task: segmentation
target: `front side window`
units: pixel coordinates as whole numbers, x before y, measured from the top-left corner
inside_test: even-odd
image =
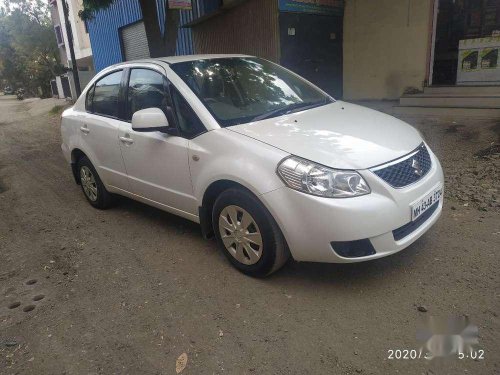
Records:
[[[118,71],[108,75],[96,82],[92,102],[92,112],[103,115],[113,117],[118,117],[119,113],[119,101],[120,87],[122,75],[122,71]]]
[[[178,125],[182,135],[188,138],[193,138],[198,135],[206,131],[206,129],[192,109],[188,103],[176,89],[172,89],[172,100],[174,105],[177,118]]]
[[[161,108],[167,116],[167,108],[168,104],[167,100],[167,96],[165,88],[165,81],[163,75],[155,71],[147,69],[132,69],[130,75],[127,97],[127,120],[131,120],[133,114],[140,110],[148,108]]]
[[[220,58],[214,59],[190,61],[173,64],[170,66],[183,80],[200,99],[209,110],[221,126],[229,126],[273,117],[330,103],[332,99],[308,83],[276,64],[257,58]]]

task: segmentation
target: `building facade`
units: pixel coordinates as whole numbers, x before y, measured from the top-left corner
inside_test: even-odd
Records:
[[[307,78],[336,97],[352,100],[364,100],[397,99],[409,93],[419,93],[429,86],[500,86],[498,59],[500,43],[500,0],[190,0],[191,9],[179,11],[181,20],[177,42],[177,54],[208,53],[241,53],[259,56],[280,63]],[[99,12],[88,26],[97,71],[115,63],[148,55],[148,49],[144,48],[145,32],[138,0],[117,0],[110,8]],[[165,17],[165,0],[156,0],[159,26],[163,29]]]
[[[99,71],[110,65],[135,58],[142,58],[149,57],[147,42],[140,6],[138,0],[117,0],[107,9],[97,12],[94,18],[87,22],[96,71]],[[194,47],[191,29],[183,26],[194,20],[202,17],[207,13],[217,9],[219,5],[219,0],[192,0],[192,10],[180,10],[180,25],[177,40],[177,54],[194,54]],[[161,33],[164,33],[165,17],[165,0],[156,0],[158,19]]]
[[[79,18],[78,13],[82,8],[82,0],[66,0],[68,7],[68,19],[71,27],[71,31],[73,38],[73,45],[80,82],[81,87],[85,87],[95,74],[91,44],[86,23]],[[56,37],[60,53],[61,62],[66,68],[71,69],[72,65],[69,48],[68,36],[64,22],[63,0],[49,0],[51,16]],[[73,76],[70,71],[69,73],[56,77],[52,85],[53,89],[53,93],[62,98],[71,98],[76,99],[76,91],[74,85]]]

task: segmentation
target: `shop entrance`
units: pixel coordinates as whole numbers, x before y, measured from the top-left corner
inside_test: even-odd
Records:
[[[343,16],[285,12],[279,12],[281,64],[307,79],[336,98],[342,98],[342,29]]]
[[[432,80],[432,85],[439,85],[472,84],[477,85],[498,84],[500,80],[498,73],[500,66],[498,58],[500,43],[500,0],[438,0],[438,12],[435,33],[434,58]]]

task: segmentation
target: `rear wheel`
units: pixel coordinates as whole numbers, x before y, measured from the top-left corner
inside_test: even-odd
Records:
[[[242,189],[230,189],[223,192],[217,199],[214,205],[212,220],[219,248],[236,268],[246,274],[253,276],[266,276],[279,269],[290,257],[282,234],[273,217],[254,195]]]
[[[112,196],[105,188],[94,167],[88,158],[84,156],[78,162],[78,174],[83,193],[90,204],[95,207],[101,209],[108,208],[112,202]]]

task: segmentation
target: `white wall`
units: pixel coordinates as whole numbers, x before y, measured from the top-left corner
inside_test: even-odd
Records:
[[[353,100],[370,99],[396,99],[400,97],[406,87],[412,87],[421,88],[426,77],[427,62],[429,50],[429,40],[433,0],[346,0],[344,19],[344,49],[343,53],[344,85],[344,98]]]

